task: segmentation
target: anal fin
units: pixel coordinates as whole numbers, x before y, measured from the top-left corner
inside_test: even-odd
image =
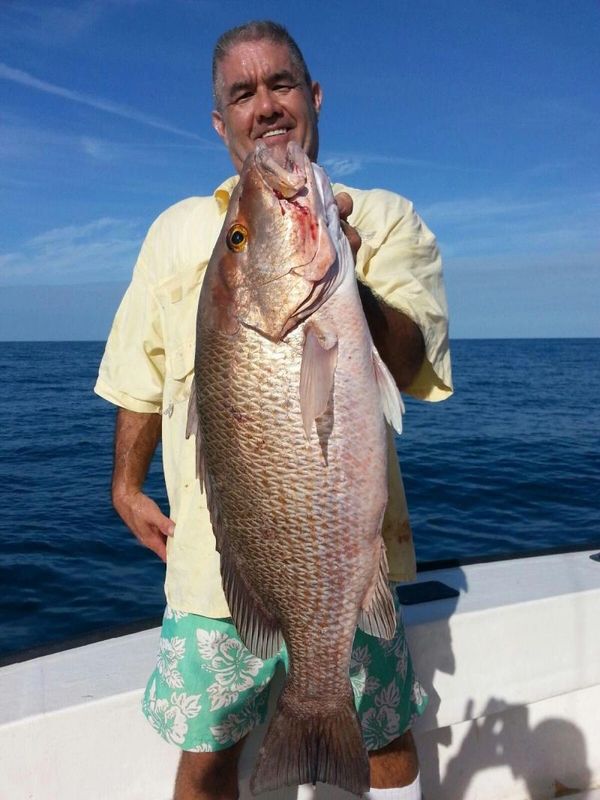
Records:
[[[283,641],[280,629],[277,621],[273,614],[268,611],[265,605],[245,579],[238,568],[229,546],[223,545],[220,550],[221,560],[221,571],[223,587],[233,621],[243,643],[251,652],[263,660],[275,656],[280,649]]]
[[[373,583],[368,592],[364,604],[359,613],[358,626],[366,633],[384,639],[389,640],[394,637],[397,623],[396,618],[396,612],[388,581],[388,568],[386,550],[382,539],[380,542],[381,552],[378,569],[375,574]]]

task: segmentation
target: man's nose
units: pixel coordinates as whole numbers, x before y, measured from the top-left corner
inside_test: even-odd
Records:
[[[257,117],[268,119],[274,117],[281,113],[281,107],[276,94],[265,87],[261,87],[257,93]]]

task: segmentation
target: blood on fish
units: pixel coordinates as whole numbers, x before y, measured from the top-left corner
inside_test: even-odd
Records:
[[[298,210],[305,216],[310,215],[310,209],[305,206],[301,204],[296,200],[287,198],[277,189],[273,188],[273,192],[275,196],[279,201],[282,215],[286,214],[285,213],[285,208],[284,203],[288,203]],[[311,223],[311,227],[315,224]]]

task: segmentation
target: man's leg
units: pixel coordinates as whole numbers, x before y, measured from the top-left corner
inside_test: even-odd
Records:
[[[371,773],[370,790],[365,796],[368,800],[421,800],[418,757],[410,727],[414,719],[425,711],[427,704],[427,696],[415,676],[406,640],[401,611],[395,591],[392,591],[397,610],[398,622],[394,638],[388,642],[369,636],[358,630],[355,638],[350,669],[350,677],[359,699],[358,710],[369,755]]]
[[[238,800],[238,763],[245,738],[231,748],[213,753],[182,753],[175,786],[174,800]],[[412,733],[408,731],[382,749],[369,753],[372,788],[391,788],[407,786],[414,782],[418,774],[418,760]]]
[[[369,759],[371,771],[371,788],[391,788],[407,786],[414,782],[418,774],[418,760],[416,748],[412,734],[409,730],[383,748],[369,753]]]
[[[239,795],[238,786],[238,762],[245,741],[245,737],[230,748],[214,752],[206,752],[196,753],[184,751],[181,756],[175,784],[174,800],[237,800]]]
[[[238,796],[238,761],[245,736],[266,718],[269,687],[279,661],[286,663],[286,652],[267,660],[258,659],[244,647],[230,619],[214,619],[166,608],[161,634],[157,664],[148,682],[142,705],[143,712],[152,726],[165,740],[183,750],[176,781],[175,800],[235,800]]]

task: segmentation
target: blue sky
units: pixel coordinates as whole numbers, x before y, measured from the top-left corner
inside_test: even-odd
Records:
[[[210,62],[213,43],[224,29],[252,18],[274,18],[287,26],[298,41],[313,73],[324,88],[320,159],[334,179],[359,187],[384,186],[408,197],[441,241],[453,337],[600,336],[600,90],[600,5],[594,0],[527,0],[383,1],[373,4],[350,0],[293,4],[212,0],[92,0],[64,2],[4,2],[0,6],[0,339],[103,339],[149,224],[165,207],[189,195],[210,193],[233,168],[211,125]]]

